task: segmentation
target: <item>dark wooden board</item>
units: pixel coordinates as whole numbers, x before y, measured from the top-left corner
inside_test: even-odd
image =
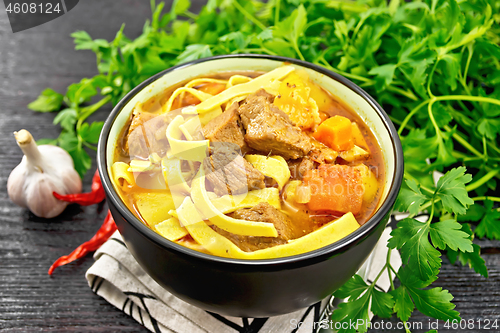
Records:
[[[6,192],[6,184],[9,173],[19,162],[22,155],[15,143],[12,132],[22,128],[29,129],[36,138],[57,137],[58,131],[52,123],[54,114],[35,113],[27,109],[26,105],[37,97],[41,90],[50,87],[63,93],[68,85],[81,79],[96,74],[95,57],[90,51],[75,51],[70,33],[79,30],[86,30],[94,38],[112,39],[122,23],[126,23],[125,34],[132,39],[139,35],[146,19],[150,17],[149,1],[129,0],[111,1],[83,0],[71,11],[59,18],[43,25],[16,34],[12,33],[4,7],[0,4],[0,186],[0,288],[0,329],[4,332],[60,331],[137,332],[146,330],[124,313],[110,305],[90,290],[84,277],[85,272],[94,261],[91,256],[57,270],[52,278],[47,275],[48,268],[55,259],[70,252],[81,243],[89,239],[100,226],[107,210],[106,205],[85,207],[71,206],[59,218],[49,221],[37,218],[27,211],[11,204]],[[500,325],[500,242],[481,242],[487,253],[483,255],[490,269],[490,279],[484,279],[466,267],[450,265],[446,260],[436,285],[448,289],[455,297],[455,302],[464,319],[498,319]],[[410,321],[421,321],[425,329],[429,319],[415,312]],[[100,111],[97,117],[104,120],[110,108]],[[85,190],[89,189],[91,173],[84,178]],[[196,1],[197,8],[202,1]]]

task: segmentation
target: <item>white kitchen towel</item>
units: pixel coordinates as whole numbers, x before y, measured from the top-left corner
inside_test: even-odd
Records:
[[[244,318],[226,317],[204,311],[177,298],[164,289],[149,276],[145,272],[129,252],[119,233],[115,232],[109,240],[94,254],[95,262],[86,273],[86,277],[92,290],[110,303],[135,319],[150,331],[155,332],[199,333],[203,332],[226,333],[254,333],[258,332],[275,333],[291,332],[296,333],[314,333],[319,330],[321,321],[327,324],[334,308],[334,298],[330,297],[307,308],[289,314],[268,318]],[[373,281],[380,270],[386,262],[387,250],[386,244],[390,236],[391,227],[387,227],[381,237],[371,255],[358,272],[367,281]],[[379,287],[387,291],[390,286],[389,278],[386,271],[376,283]],[[391,265],[397,269],[401,264],[401,259],[397,251],[391,251]]]

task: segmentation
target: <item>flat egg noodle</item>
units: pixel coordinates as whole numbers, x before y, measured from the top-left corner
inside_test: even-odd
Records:
[[[198,210],[211,222],[222,229],[235,234],[251,236],[256,236],[277,237],[278,234],[276,229],[272,223],[262,222],[256,222],[233,218],[225,215],[212,204],[205,187],[205,177],[204,168],[200,166],[198,173],[192,181],[192,187],[191,196]]]
[[[295,68],[291,66],[282,66],[260,76],[246,83],[242,83],[231,87],[214,96],[211,97],[194,106],[187,107],[183,109],[183,114],[201,114],[209,111],[227,102],[236,97],[243,95],[247,95],[257,91],[260,89],[266,89],[271,93],[276,92],[280,84],[279,80],[295,70]]]
[[[111,167],[111,173],[114,183],[118,186],[125,192],[130,191],[130,188],[135,185],[135,181],[133,173],[129,171],[129,164],[122,162],[115,162]]]
[[[278,155],[267,156],[259,155],[249,155],[251,154],[245,156],[245,159],[250,163],[258,170],[266,176],[274,179],[278,184],[280,191],[288,181],[291,175],[288,165],[284,159],[284,158]]]

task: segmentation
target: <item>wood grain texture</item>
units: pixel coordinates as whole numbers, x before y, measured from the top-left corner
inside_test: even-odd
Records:
[[[37,97],[41,90],[50,87],[63,93],[68,85],[96,73],[95,56],[89,51],[75,51],[70,33],[77,30],[85,30],[94,38],[112,39],[120,27],[125,22],[125,34],[132,38],[138,36],[146,19],[150,16],[149,1],[129,0],[111,1],[83,0],[72,11],[55,20],[35,28],[12,34],[4,7],[0,4],[0,186],[0,277],[0,329],[4,332],[54,332],[63,331],[110,332],[138,332],[146,330],[127,315],[112,306],[91,291],[84,277],[85,272],[94,261],[90,256],[69,265],[57,269],[51,278],[46,272],[55,259],[70,252],[77,246],[91,237],[102,223],[107,209],[105,204],[87,207],[71,206],[58,218],[48,221],[36,217],[11,203],[5,190],[8,174],[19,162],[22,156],[11,133],[15,130],[26,128],[38,139],[44,137],[54,138],[59,134],[52,122],[55,115],[35,113],[27,109],[26,105]],[[500,242],[479,241],[487,253],[483,255],[489,267],[490,279],[484,279],[466,267],[451,265],[445,261],[440,275],[435,285],[448,289],[455,297],[455,302],[464,319],[498,319],[500,323]],[[421,321],[426,329],[427,317],[415,312],[410,321]],[[84,178],[84,189],[89,190],[91,172]],[[99,111],[96,117],[104,120],[110,109]],[[392,317],[394,324],[398,321]]]

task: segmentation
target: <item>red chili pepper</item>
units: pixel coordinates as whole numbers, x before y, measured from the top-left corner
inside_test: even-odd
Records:
[[[117,228],[113,218],[109,210],[108,209],[108,213],[101,227],[91,239],[77,247],[76,249],[67,256],[63,256],[56,260],[49,269],[48,274],[51,275],[55,268],[67,264],[85,256],[88,253],[97,250],[104,242],[108,240],[110,236],[114,233]]]
[[[91,192],[74,194],[64,195],[59,194],[55,192],[52,193],[57,199],[68,202],[72,203],[76,203],[83,206],[86,206],[98,203],[105,199],[105,193],[99,175],[98,170],[96,170],[92,180]]]

